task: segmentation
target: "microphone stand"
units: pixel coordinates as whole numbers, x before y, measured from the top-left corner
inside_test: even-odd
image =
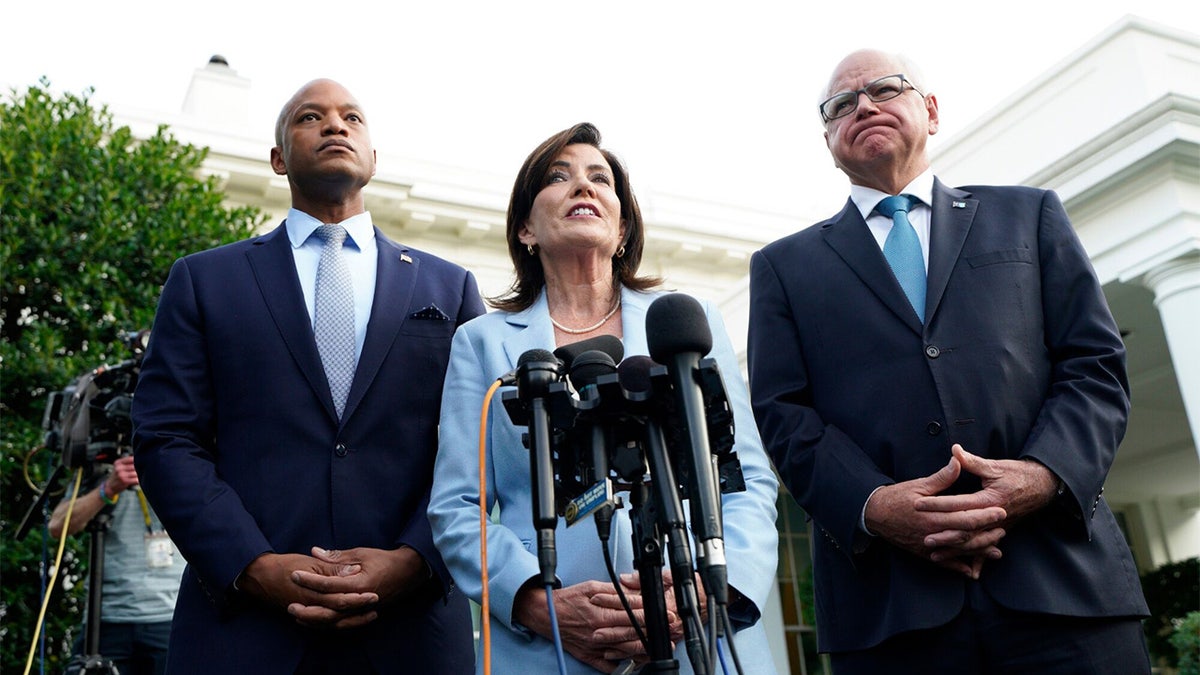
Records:
[[[699,617],[698,596],[696,591],[690,545],[682,506],[677,488],[677,482],[666,447],[661,426],[653,418],[646,420],[647,439],[646,454],[656,490],[660,521],[665,523],[677,608],[684,627],[686,651],[696,675],[708,675],[709,669]]]
[[[650,661],[640,669],[638,673],[675,675],[679,674],[679,662],[673,657],[661,570],[664,564],[661,533],[658,528],[658,518],[653,504],[650,500],[650,490],[643,481],[633,483],[630,490],[632,542],[634,563],[639,575]]]

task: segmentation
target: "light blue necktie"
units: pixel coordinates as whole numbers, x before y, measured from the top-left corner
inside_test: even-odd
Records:
[[[354,313],[354,297],[349,265],[343,251],[343,243],[347,235],[345,228],[337,224],[323,224],[314,232],[324,243],[317,268],[314,314],[314,330],[316,342],[339,419],[341,418],[353,379],[356,366],[356,343]]]
[[[884,198],[874,209],[886,217],[892,218],[893,226],[885,241],[883,253],[919,319],[924,323],[924,317],[926,293],[926,273],[923,254],[919,239],[907,215],[912,206],[920,201],[914,197],[906,194]]]

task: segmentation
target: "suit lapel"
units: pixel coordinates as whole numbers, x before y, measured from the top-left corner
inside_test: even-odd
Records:
[[[551,352],[555,349],[554,332],[553,327],[549,320],[548,305],[544,289],[532,306],[523,311],[509,315],[505,321],[516,331],[503,340],[503,347],[511,368],[516,367],[521,355],[532,349],[543,349]]]
[[[400,257],[409,250],[399,246],[385,237],[376,227],[375,236],[377,247],[377,276],[373,303],[362,350],[343,414],[343,422],[349,418],[376,376],[393,344],[400,329],[407,317],[420,265],[420,258],[416,255]]]
[[[934,184],[930,241],[930,256],[927,280],[926,315],[928,324],[933,320],[972,224],[979,202],[970,198],[970,193],[947,187],[935,178]]]
[[[264,302],[289,352],[307,381],[332,417],[336,420],[336,413],[315,341],[309,316],[297,276],[294,259],[285,226],[282,224],[273,231],[258,238],[246,254]]]
[[[621,317],[622,321],[622,339],[625,356],[640,355],[649,355],[645,326],[645,317],[649,306],[659,295],[640,292],[622,287],[621,291],[622,297]]]
[[[881,302],[918,334],[922,333],[923,327],[886,261],[879,246],[852,200],[848,200],[841,213],[821,226],[825,240]]]

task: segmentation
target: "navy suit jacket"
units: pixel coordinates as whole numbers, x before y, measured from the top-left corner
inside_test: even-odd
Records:
[[[1066,484],[1063,498],[1012,528],[1000,543],[1004,558],[984,563],[980,582],[996,601],[1011,609],[1074,616],[1146,615],[1147,611],[1129,549],[1101,493],[1106,476],[1124,432],[1129,406],[1124,346],[1087,256],[1054,192],[1020,187],[949,187],[934,181],[925,326],[918,320],[857,208],[850,201],[838,216],[770,244],[751,258],[749,372],[754,408],[764,443],[789,491],[815,522],[814,555],[818,635],[822,652],[866,649],[899,632],[943,625],[963,607],[967,578],[862,534],[859,523],[865,499],[879,486],[930,475],[948,464],[952,443],[989,459],[1035,459],[1050,468]],[[979,480],[964,473],[952,492],[979,490]]]
[[[265,235],[188,256],[176,262],[164,287],[133,403],[135,461],[142,487],[188,564],[176,608],[169,656],[171,672],[236,673],[292,673],[307,646],[326,640],[365,652],[380,672],[472,672],[472,635],[467,600],[455,587],[433,543],[426,511],[436,449],[441,390],[454,329],[484,311],[474,277],[461,267],[390,241],[377,230],[378,266],[374,302],[353,384],[340,425],[319,357],[284,225]],[[235,579],[252,560],[264,552],[309,554],[313,545],[328,549],[412,547],[425,558],[438,581],[422,601],[404,601],[382,609],[378,619],[362,629],[312,632],[299,626],[284,611],[248,601],[232,589]]]

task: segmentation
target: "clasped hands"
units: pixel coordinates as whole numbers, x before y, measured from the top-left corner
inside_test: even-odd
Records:
[[[1016,460],[990,460],[971,454],[956,443],[952,448],[952,458],[946,466],[928,477],[902,482],[880,488],[869,498],[865,511],[865,521],[869,531],[898,547],[944,568],[978,579],[985,561],[999,559],[1003,556],[999,543],[1013,524],[1048,504],[1056,493],[1056,478],[1048,468],[1036,461]],[[963,470],[981,478],[982,488],[973,494],[941,495],[957,480]]]
[[[564,650],[580,661],[602,672],[612,672],[623,660],[630,659],[638,663],[645,663],[649,658],[611,582],[594,580],[579,583],[552,591],[558,627]],[[515,622],[547,639],[552,635],[544,588],[528,583],[518,593],[514,601],[513,618]],[[663,571],[664,592],[668,629],[673,645],[685,636],[683,624],[676,606],[673,581],[670,570]],[[640,577],[636,574],[622,574],[619,581],[639,626],[645,627],[645,603],[641,592]],[[705,615],[706,597],[697,577],[696,585],[699,606]]]
[[[424,561],[416,551],[407,547],[390,550],[359,548],[332,551],[313,546],[311,555],[266,553],[255,559],[245,570],[239,583],[241,590],[266,603],[286,610],[298,623],[306,626],[338,629],[355,628],[377,619],[379,606],[399,599],[421,586],[429,574]]]

